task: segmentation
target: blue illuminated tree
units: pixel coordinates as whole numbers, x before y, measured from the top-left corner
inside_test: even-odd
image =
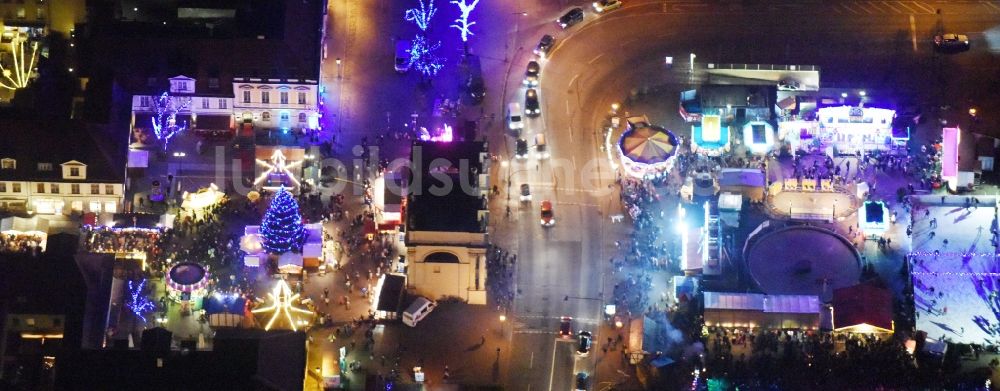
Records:
[[[278,254],[289,252],[300,253],[305,240],[305,233],[298,205],[293,196],[282,187],[275,195],[263,219],[261,226],[262,245],[269,253]]]
[[[154,134],[163,144],[164,151],[166,151],[171,138],[187,129],[187,123],[177,123],[176,117],[179,112],[187,109],[192,101],[191,98],[175,98],[171,96],[165,91],[159,97],[152,99],[154,115],[151,119]]]
[[[472,25],[477,23],[469,21],[470,14],[478,4],[479,0],[475,0],[471,3],[467,3],[468,0],[456,0],[451,2],[451,4],[455,4],[460,8],[461,14],[459,18],[455,20],[455,24],[450,25],[460,31],[462,41],[467,42],[469,35],[474,35],[470,30]]]
[[[128,280],[128,291],[125,305],[135,316],[145,322],[146,320],[144,314],[155,311],[156,305],[147,296],[145,292],[144,293],[147,279],[142,279],[136,284],[134,280]]]
[[[440,47],[440,42],[431,43],[425,36],[419,34],[413,39],[410,51],[410,66],[418,70],[422,75],[430,77],[435,76],[443,67],[444,59],[437,56],[436,52]]]
[[[420,7],[416,8],[407,9],[404,14],[405,20],[415,23],[422,32],[426,32],[429,26],[431,20],[436,13],[437,10],[433,3],[433,0],[430,0],[425,4],[424,0],[418,0]]]

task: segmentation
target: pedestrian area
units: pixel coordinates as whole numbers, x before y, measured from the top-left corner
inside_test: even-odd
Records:
[[[979,207],[969,197],[949,196],[923,196],[915,203],[913,232],[911,239],[912,250],[909,257],[913,287],[917,329],[927,332],[929,338],[946,340],[956,343],[970,343],[992,345],[1000,344],[1000,298],[997,293],[1000,289],[1000,267],[997,263],[996,211],[994,197],[978,197]]]

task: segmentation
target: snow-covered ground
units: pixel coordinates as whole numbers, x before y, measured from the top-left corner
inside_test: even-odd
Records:
[[[1000,289],[1000,269],[997,265],[996,248],[993,243],[991,229],[996,215],[992,200],[980,199],[980,207],[964,208],[964,197],[951,196],[945,206],[937,199],[924,198],[931,204],[913,211],[914,230],[911,240],[911,261],[917,329],[927,332],[930,338],[942,338],[961,343],[1000,344],[1000,300],[997,293]]]

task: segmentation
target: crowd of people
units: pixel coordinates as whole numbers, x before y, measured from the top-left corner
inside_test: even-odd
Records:
[[[46,236],[32,233],[19,233],[15,234],[5,233],[0,233],[0,253],[29,253],[36,256],[40,253]]]
[[[141,252],[148,253],[156,251],[161,231],[157,229],[125,228],[90,227],[84,227],[84,244],[87,251],[97,253],[136,253]]]
[[[506,250],[491,244],[487,248],[487,285],[488,297],[494,298],[499,309],[510,309],[514,296],[514,271],[517,260],[517,256]]]

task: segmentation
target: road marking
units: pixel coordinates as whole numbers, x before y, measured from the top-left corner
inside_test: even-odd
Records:
[[[574,76],[570,81],[568,84],[568,86],[572,86],[573,84],[577,79],[580,75],[579,73],[575,75]]]
[[[554,368],[556,351],[556,347],[557,341],[553,341],[552,357],[551,361],[550,370],[550,380],[548,390],[550,391],[552,390],[554,374]]]
[[[992,8],[991,13],[996,13],[1000,12],[1000,7],[999,7],[991,2],[987,1],[983,1],[982,3],[989,8]]]
[[[898,5],[904,8],[905,8],[911,12],[916,13],[921,13],[921,11],[915,10],[914,9],[907,6],[906,5],[905,3],[901,2],[899,2]]]
[[[563,102],[565,102],[566,110],[566,115],[568,116],[570,115],[570,111],[569,100],[567,100]]]
[[[604,53],[600,53],[602,54],[599,54],[588,62],[588,64],[592,64],[603,56],[604,56]]]
[[[905,13],[907,12],[903,11],[897,9],[891,5],[886,1],[882,1],[881,3],[886,7],[898,13]]]
[[[849,12],[855,14],[859,14],[861,13],[857,11],[850,7],[849,5],[845,4],[840,4],[839,7],[840,7],[847,10]]]
[[[916,31],[916,25],[915,18],[912,13],[909,17],[910,26],[911,34],[911,38],[913,50],[915,53],[918,51]]]
[[[531,352],[530,358],[529,361],[529,369],[533,369],[534,352]]]
[[[920,2],[916,1],[912,1],[913,5],[924,10],[928,13],[930,14],[934,14],[936,13],[936,9],[928,5],[922,4]]]
[[[558,202],[555,204],[560,205],[568,205],[583,206],[596,208],[599,207],[597,204],[585,203],[565,202]]]
[[[875,12],[873,12],[860,3],[855,3],[854,5],[861,9],[865,12],[869,14],[875,14]]]

